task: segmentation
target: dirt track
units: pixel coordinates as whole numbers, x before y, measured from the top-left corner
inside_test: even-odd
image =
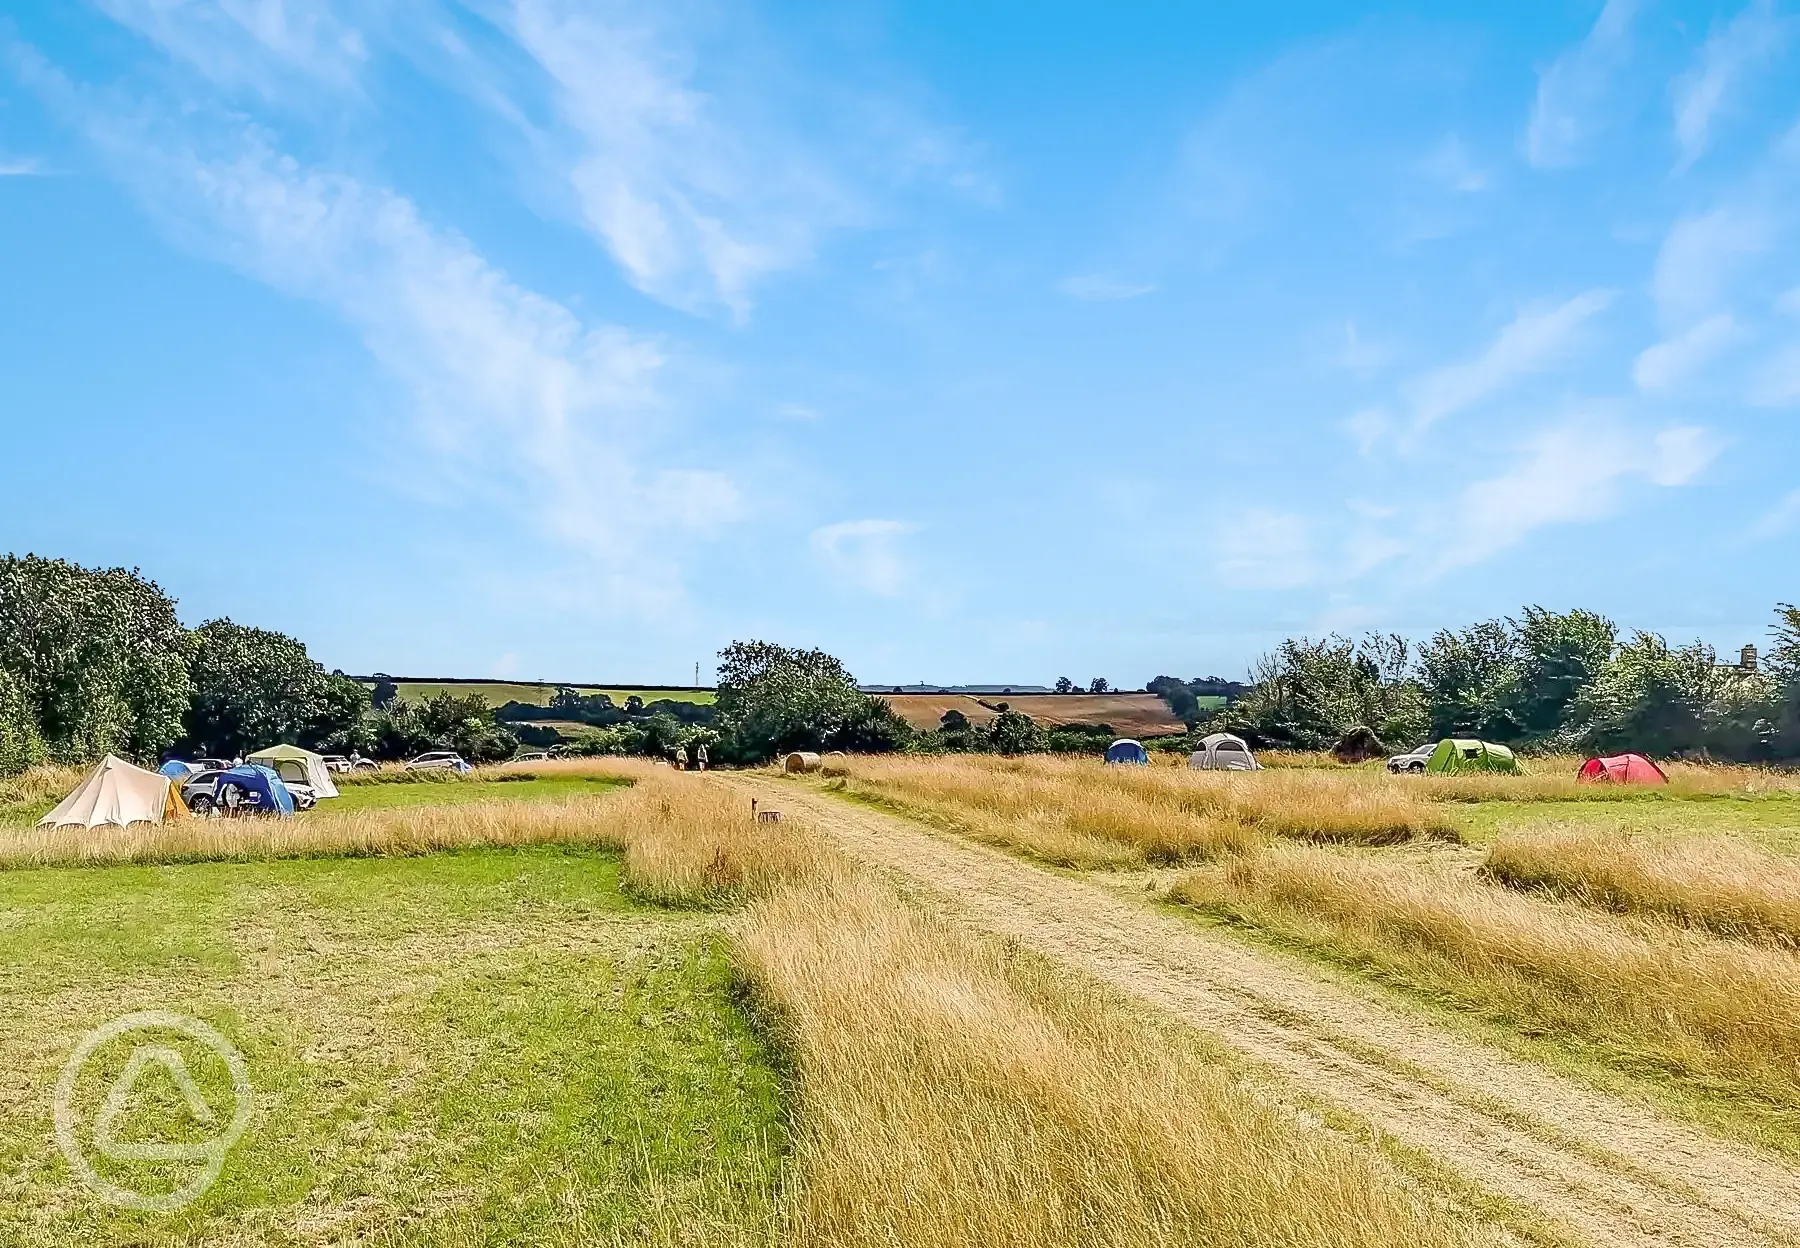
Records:
[[[808,813],[855,856],[936,893],[965,920],[1069,964],[1215,1035],[1328,1102],[1358,1115],[1403,1143],[1427,1152],[1481,1187],[1523,1205],[1594,1245],[1800,1245],[1800,1170],[1601,1094],[1308,975],[1303,968],[1211,936],[1204,929],[1093,884],[1045,871],[995,851],[792,784],[728,781]]]

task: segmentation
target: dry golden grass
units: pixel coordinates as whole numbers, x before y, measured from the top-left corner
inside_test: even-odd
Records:
[[[421,805],[335,814],[324,811],[293,819],[183,819],[164,823],[82,829],[33,828],[0,839],[0,869],[77,865],[267,860],[273,858],[420,855],[439,851],[563,844],[624,850],[624,882],[633,892],[668,904],[712,904],[742,899],[766,890],[774,880],[804,873],[815,865],[816,842],[803,825],[754,823],[742,799],[699,776],[686,776],[646,763],[584,761],[555,765],[555,774],[601,775],[634,780],[633,786],[597,795],[535,802],[477,801],[443,806]]]
[[[872,881],[839,872],[778,889],[753,905],[737,926],[734,956],[793,1053],[799,1098],[789,1196],[789,1239],[802,1248],[949,1248],[953,1246],[1131,1248],[1168,1244],[1339,1248],[1471,1244],[1487,1240],[1402,1186],[1366,1146],[1348,1144],[1250,1092],[1184,1036],[1175,1036],[1086,986],[917,912]]]
[[[60,798],[72,790],[93,768],[59,764],[47,764],[30,768],[19,774],[8,777],[0,777],[0,809],[11,806],[28,806]]]
[[[1661,914],[1685,924],[1727,936],[1766,940],[1800,948],[1800,862],[1731,837],[1653,838],[1606,830],[1548,827],[1503,835],[1487,853],[1482,869],[1489,876],[1515,888],[1544,891],[1612,910]]]
[[[790,818],[778,823],[756,823],[741,796],[697,777],[684,778],[665,771],[664,778],[646,781],[616,798],[613,817],[626,827],[624,867],[625,885],[637,895],[666,904],[729,903],[761,895],[783,880],[800,879],[826,869],[829,859],[823,842],[805,821]]]
[[[1414,793],[1349,771],[1209,772],[1167,767],[1107,767],[1095,761],[1036,756],[1014,759],[970,755],[945,758],[859,757],[849,761],[848,791],[928,815],[976,838],[1060,865],[1109,870],[1155,863],[1187,862],[1251,850],[1267,836],[1388,844],[1428,835],[1455,839],[1455,826]]]
[[[1283,845],[1181,877],[1170,896],[1274,932],[1364,969],[1376,971],[1520,1028],[1582,1038],[1632,1065],[1648,1064],[1701,1080],[1722,1082],[1787,1105],[1800,1104],[1800,956],[1782,949],[1713,940],[1661,920],[1619,920],[1485,885],[1466,873],[1373,861],[1353,854]]]

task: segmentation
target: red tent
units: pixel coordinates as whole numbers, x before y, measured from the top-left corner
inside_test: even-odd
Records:
[[[1641,784],[1667,784],[1667,776],[1654,762],[1636,752],[1616,756],[1591,758],[1584,763],[1577,776],[1581,781],[1590,781]]]

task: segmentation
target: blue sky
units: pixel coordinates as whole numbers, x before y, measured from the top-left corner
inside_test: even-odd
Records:
[[[0,29],[0,547],[140,567],[177,597],[190,624],[219,614],[300,635],[326,664],[357,671],[684,683],[733,637],[825,646],[867,680],[1144,680],[1159,673],[1236,675],[1282,635],[1384,628],[1414,635],[1542,602],[1731,648],[1762,637],[1774,602],[1800,596],[1800,12],[1778,4],[1230,5],[608,3],[579,0],[22,0]]]

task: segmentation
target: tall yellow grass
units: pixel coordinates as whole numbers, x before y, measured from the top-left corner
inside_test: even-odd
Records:
[[[1486,853],[1483,872],[1515,888],[1544,891],[1612,910],[1663,914],[1685,924],[1727,936],[1767,940],[1800,948],[1800,862],[1730,837],[1649,838],[1625,832],[1553,826],[1506,834]]]
[[[1168,1244],[1300,1248],[1465,1245],[1487,1240],[1402,1187],[1367,1147],[1350,1145],[1267,1103],[1179,1039],[1065,975],[1056,976],[917,912],[871,881],[839,872],[781,888],[754,904],[736,927],[735,958],[791,1049],[799,1078],[788,1237],[802,1248],[1063,1248],[1143,1248]]]
[[[23,772],[9,777],[0,777],[0,809],[15,806],[28,806],[59,799],[74,789],[92,768],[61,764],[45,764],[30,768]]]
[[[757,825],[743,799],[702,777],[678,775],[663,767],[616,763],[571,765],[561,770],[632,778],[632,787],[598,795],[532,802],[497,801],[414,806],[287,819],[183,819],[164,823],[82,829],[34,828],[0,838],[0,869],[82,865],[264,860],[273,858],[413,855],[452,850],[568,845],[624,850],[624,883],[632,892],[666,904],[718,904],[757,895],[779,879],[802,875],[816,866],[819,841],[803,821]]]
[[[1375,970],[1513,1025],[1583,1038],[1636,1065],[1646,1062],[1696,1078],[1728,1082],[1784,1104],[1800,1104],[1800,957],[1784,949],[1714,941],[1663,921],[1615,919],[1489,886],[1465,873],[1389,863],[1309,847],[1281,846],[1216,867],[1189,871],[1172,888],[1171,897],[1273,931],[1366,969]]]
[[[1250,850],[1268,836],[1387,845],[1421,836],[1456,837],[1454,825],[1420,796],[1347,770],[1223,773],[1161,767],[1105,767],[1097,762],[1036,756],[1016,759],[975,756],[927,758],[889,756],[853,758],[845,783],[851,793],[893,803],[984,840],[1061,865],[1101,869],[1198,860]]]

